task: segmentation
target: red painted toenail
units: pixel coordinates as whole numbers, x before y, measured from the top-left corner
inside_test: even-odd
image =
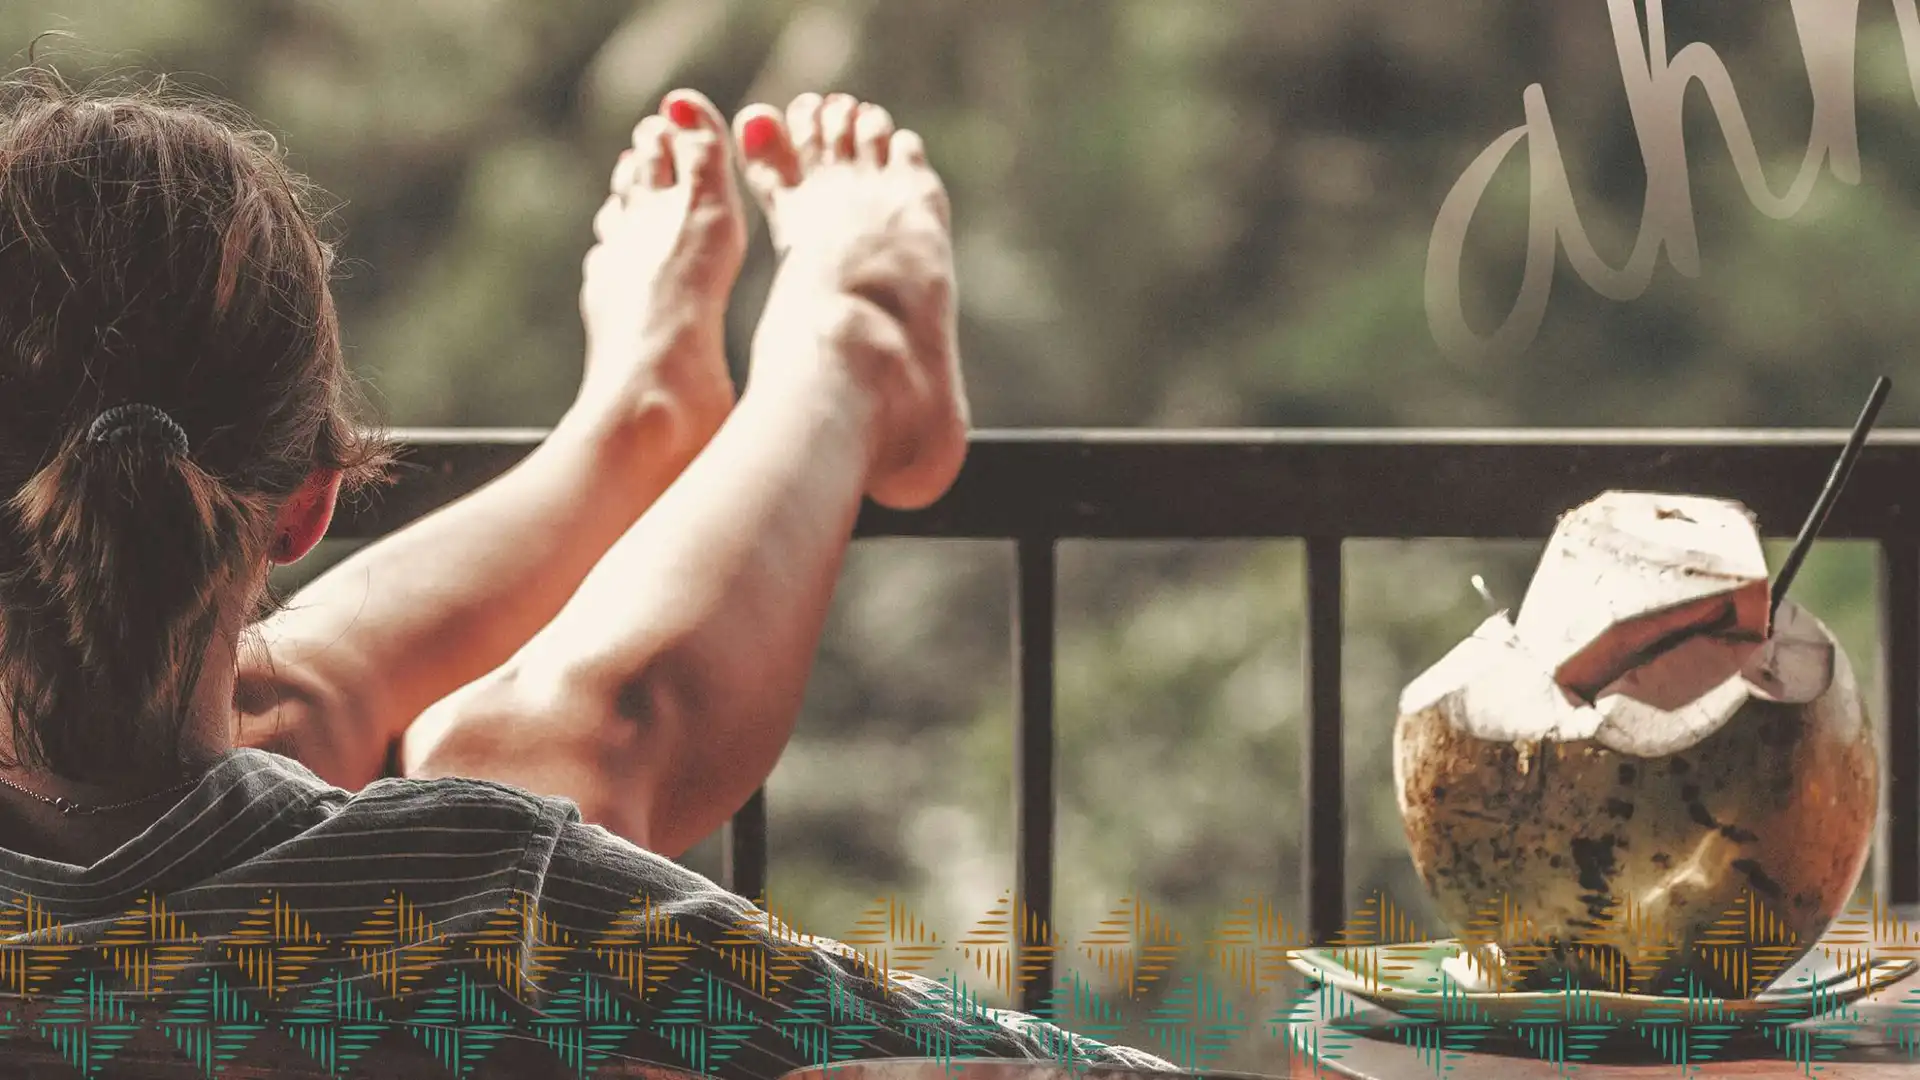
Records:
[[[673,123],[682,128],[691,129],[700,126],[700,112],[691,102],[684,100],[675,100],[669,106],[669,117]]]
[[[745,126],[742,133],[742,147],[746,153],[756,155],[767,148],[777,139],[779,132],[777,123],[771,117],[759,116],[750,120]]]

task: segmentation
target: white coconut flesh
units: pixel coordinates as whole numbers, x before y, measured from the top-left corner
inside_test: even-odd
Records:
[[[1546,662],[1556,681],[1589,702],[1626,674],[1693,637],[1718,637],[1726,648],[1695,656],[1684,668],[1698,684],[1687,697],[1695,697],[1740,670],[1746,659],[1738,645],[1757,646],[1768,634],[1769,578],[1758,531],[1751,516],[1740,504],[1718,499],[1612,491],[1563,516],[1548,544],[1514,622],[1519,638]]]
[[[1523,748],[1546,742],[1591,742],[1615,752],[1648,759],[1681,753],[1713,735],[1752,698],[1794,704],[1815,701],[1833,682],[1836,650],[1820,622],[1793,603],[1783,603],[1775,625],[1768,627],[1769,586],[1756,528],[1743,507],[1719,500],[1612,492],[1568,515],[1550,545],[1517,620],[1496,614],[1405,689],[1399,705],[1403,716],[1436,712],[1464,736]],[[1591,688],[1581,685],[1602,671],[1607,680]]]

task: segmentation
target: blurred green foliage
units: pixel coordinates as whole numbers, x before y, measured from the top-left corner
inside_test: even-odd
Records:
[[[0,41],[26,44],[38,30],[71,29],[79,45],[54,45],[67,71],[162,70],[241,102],[283,137],[294,163],[340,197],[349,275],[338,288],[351,353],[398,425],[547,425],[560,414],[579,378],[578,268],[608,171],[632,124],[674,85],[700,86],[727,109],[808,89],[842,89],[879,101],[926,136],[956,203],[969,379],[980,426],[1843,426],[1920,330],[1920,308],[1904,299],[1920,268],[1907,249],[1920,214],[1920,117],[1892,15],[1872,4],[1859,33],[1858,101],[1865,176],[1856,188],[1825,176],[1805,211],[1776,221],[1750,207],[1700,93],[1685,113],[1704,268],[1691,280],[1664,266],[1643,298],[1616,304],[1562,269],[1541,335],[1517,357],[1460,360],[1437,350],[1424,313],[1423,268],[1437,206],[1474,155],[1522,120],[1521,90],[1538,81],[1550,99],[1578,203],[1604,257],[1625,259],[1646,183],[1602,4],[1479,0],[1081,0],[420,0],[11,0],[0,8]],[[1299,913],[1302,596],[1299,549],[1277,544],[1066,545],[1061,556],[1059,933],[1077,942],[1126,894],[1144,896],[1191,948],[1177,975],[1221,979],[1203,946],[1226,913],[1257,896]],[[851,559],[796,743],[771,782],[774,907],[809,931],[842,936],[880,895],[898,896],[952,943],[1012,884],[1009,550],[989,543],[864,544]],[[1352,897],[1384,889],[1435,930],[1407,860],[1390,785],[1389,745],[1397,691],[1482,617],[1469,573],[1518,601],[1536,545],[1355,543],[1348,562],[1347,716]],[[1811,101],[1788,2],[1667,6],[1671,47],[1704,40],[1726,59],[1776,187],[1799,167]],[[1489,330],[1512,301],[1525,251],[1527,173],[1516,155],[1476,216],[1464,288],[1476,327]],[[1867,548],[1823,545],[1795,591],[1834,625],[1870,683],[1877,683],[1874,562]],[[1256,1069],[1275,1060],[1264,1021],[1279,999],[1232,997],[1256,1029],[1216,1065]],[[758,240],[730,326],[736,372],[772,265]],[[1883,427],[1920,420],[1912,394],[1888,405]],[[1126,1004],[1130,1037],[1149,1045],[1142,1004]],[[713,873],[711,844],[689,860]]]

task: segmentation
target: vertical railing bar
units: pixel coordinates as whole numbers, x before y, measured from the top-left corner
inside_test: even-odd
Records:
[[[1051,945],[1056,807],[1055,776],[1055,692],[1056,540],[1051,537],[1022,537],[1017,544],[1017,570],[1013,603],[1012,643],[1017,680],[1014,797],[1016,838],[1014,968],[1019,978],[1019,1008],[1037,1012],[1052,989],[1056,967]]]
[[[1309,537],[1306,541],[1306,717],[1303,726],[1303,785],[1307,822],[1302,864],[1308,932],[1315,943],[1330,942],[1344,925],[1346,829],[1342,711],[1343,557],[1341,537]]]
[[[741,809],[729,821],[723,831],[721,884],[730,891],[757,903],[765,901],[768,878],[768,863],[766,791],[764,787],[755,792]]]
[[[1879,849],[1878,893],[1890,905],[1920,905],[1920,549],[1910,540],[1881,541],[1883,583],[1882,640],[1886,709],[1881,742],[1884,749],[1885,825]]]

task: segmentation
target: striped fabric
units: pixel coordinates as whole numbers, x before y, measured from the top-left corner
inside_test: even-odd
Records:
[[[235,750],[145,834],[94,865],[81,867],[0,850],[0,1007],[16,1017],[112,989],[142,1024],[209,1016],[252,1018],[266,1026],[322,1016],[354,1018],[372,1061],[383,1037],[433,1040],[459,1031],[470,1053],[492,1033],[567,1030],[582,1054],[615,1054],[729,1078],[772,1078],[806,1065],[873,1057],[987,1057],[1067,1060],[1172,1069],[1150,1055],[1085,1039],[1028,1016],[983,1008],[955,984],[875,971],[852,948],[818,938],[798,938],[768,915],[702,877],[581,821],[574,804],[480,781],[383,779],[356,795],[330,786],[290,759],[257,750]],[[404,1035],[368,1035],[382,1024]]]

